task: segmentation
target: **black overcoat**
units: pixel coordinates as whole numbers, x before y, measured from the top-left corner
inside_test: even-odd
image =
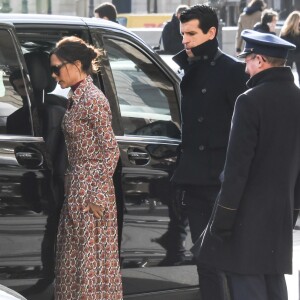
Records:
[[[163,43],[164,53],[167,54],[175,54],[179,52],[184,49],[184,47],[182,43],[182,36],[180,30],[180,24],[179,20],[175,14],[173,14],[171,21],[167,22],[162,31],[162,35],[161,38]]]
[[[232,115],[237,96],[246,90],[246,83],[249,78],[245,71],[245,65],[232,57],[220,52],[212,57],[207,56],[197,57],[197,60],[192,63],[188,63],[186,52],[182,51],[173,58],[179,65],[183,69],[185,74],[182,79],[181,86],[182,97],[181,104],[182,130],[182,140],[180,157],[178,161],[178,165],[173,177],[172,181],[178,184],[203,186],[210,185],[219,185],[219,176],[224,167],[225,157],[229,134]]]
[[[292,272],[292,241],[293,227],[298,213],[293,216],[294,210],[298,211],[300,207],[300,89],[296,87],[292,73],[289,67],[275,67],[263,71],[253,76],[249,81],[250,89],[238,98],[235,106],[225,166],[222,178],[222,186],[216,202],[213,215],[203,238],[198,259],[219,269],[242,274],[283,274]],[[222,242],[218,241],[212,234],[212,228],[214,233],[226,230],[233,234]]]
[[[299,63],[300,61],[300,34],[294,35],[289,34],[285,36],[281,36],[281,38],[282,38],[295,45],[296,45],[296,49],[291,51],[290,52],[289,50],[287,62],[289,66],[290,65],[294,62]]]

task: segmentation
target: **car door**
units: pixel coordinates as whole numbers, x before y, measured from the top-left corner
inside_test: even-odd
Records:
[[[32,284],[34,279],[40,277],[41,265],[41,248],[47,216],[54,206],[51,187],[51,167],[47,157],[43,138],[39,136],[36,107],[32,95],[32,91],[21,50],[12,25],[6,24],[0,24],[0,283],[13,288],[19,291],[26,283],[26,278],[30,279],[26,284]]]
[[[175,167],[180,139],[179,79],[172,75],[171,70],[165,67],[158,57],[141,44],[127,36],[118,35],[100,34],[95,32],[92,36],[96,45],[103,48],[107,56],[102,60],[103,68],[102,74],[105,92],[112,104],[113,98],[117,95],[116,99],[120,124],[115,124],[115,130],[121,152],[122,173],[121,178],[124,204],[122,241],[121,242],[121,263],[125,294],[136,294],[190,287],[197,284],[197,279],[195,268],[192,264],[189,250],[191,243],[187,219],[182,223],[175,217],[171,204],[175,189],[171,186],[170,181]],[[168,249],[178,244],[185,248],[183,260],[179,262],[165,261],[168,256]],[[188,280],[182,276],[186,271],[193,275]],[[167,242],[161,241],[166,237]],[[113,111],[117,109],[112,105]]]

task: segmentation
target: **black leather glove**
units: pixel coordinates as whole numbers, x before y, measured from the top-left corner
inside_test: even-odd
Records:
[[[216,204],[213,211],[212,221],[210,225],[209,230],[210,234],[221,241],[223,241],[231,236],[233,228],[236,215],[236,210],[223,207],[217,204]]]
[[[232,235],[232,231],[230,230],[214,228],[213,224],[212,224],[209,229],[210,233],[213,237],[221,242],[222,242],[226,239],[227,239]]]

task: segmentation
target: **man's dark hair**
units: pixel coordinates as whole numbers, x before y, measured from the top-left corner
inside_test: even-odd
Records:
[[[215,9],[207,5],[203,5],[197,4],[183,11],[180,16],[180,22],[183,23],[196,19],[199,21],[199,28],[204,32],[202,33],[206,34],[212,26],[216,28],[216,36],[218,32],[218,24],[219,24],[217,15]]]
[[[22,79],[23,78],[22,73],[23,72],[19,69],[18,69],[14,71],[10,74],[9,79],[10,84],[15,88],[15,86],[14,81],[18,79]]]
[[[116,8],[112,3],[106,2],[99,5],[99,6],[95,8],[94,12],[98,14],[100,18],[106,17],[109,19],[107,20],[114,21],[115,23],[117,16],[117,12]]]
[[[261,23],[267,25],[269,23],[273,21],[273,17],[277,17],[278,15],[279,14],[275,11],[271,9],[265,9],[262,14],[261,19]]]

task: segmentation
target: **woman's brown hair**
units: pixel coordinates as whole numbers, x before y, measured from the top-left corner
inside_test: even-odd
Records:
[[[82,65],[82,71],[88,74],[96,73],[99,69],[99,65],[100,61],[99,60],[103,53],[100,49],[95,48],[94,46],[90,45],[80,38],[75,36],[68,36],[70,37],[65,37],[58,41],[55,48],[51,51],[50,56],[54,54],[62,61],[74,64],[75,61],[79,60]]]

